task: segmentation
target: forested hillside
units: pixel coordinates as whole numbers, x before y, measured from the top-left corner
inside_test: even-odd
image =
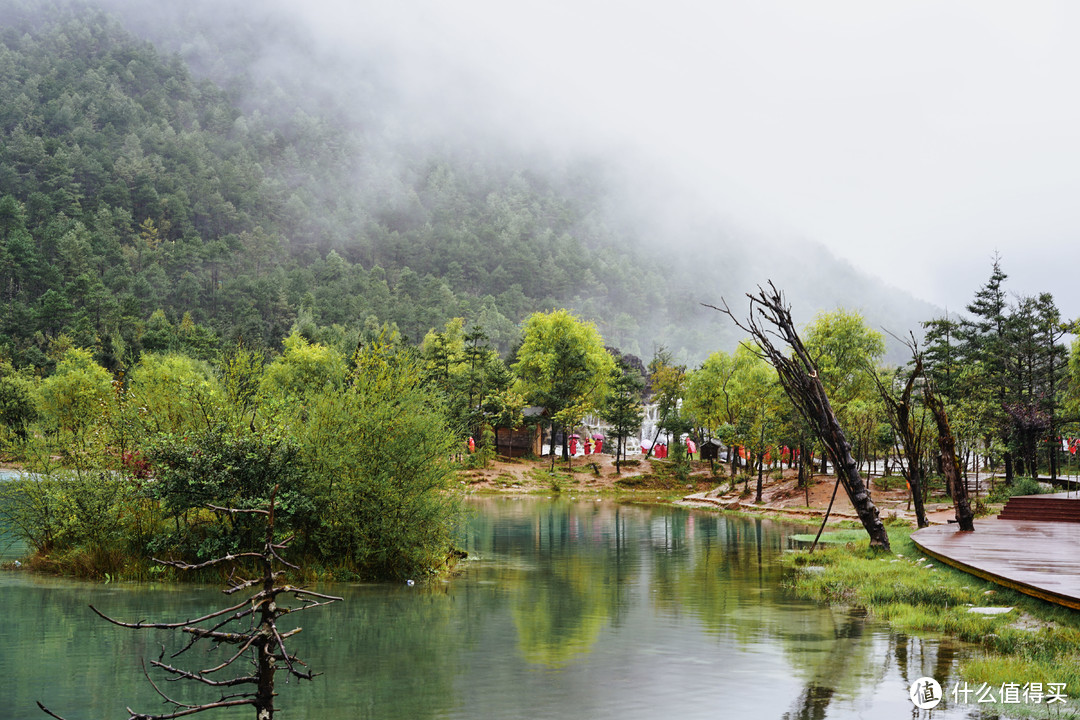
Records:
[[[82,3],[3,0],[0,4],[0,293],[0,351],[18,365],[34,365],[48,373],[55,343],[93,348],[106,366],[116,368],[146,350],[178,349],[205,357],[238,340],[274,348],[297,321],[306,333],[347,344],[359,329],[392,322],[413,342],[454,316],[480,325],[504,353],[515,343],[521,321],[533,311],[565,306],[596,322],[608,342],[645,357],[662,344],[691,361],[733,341],[732,332],[699,306],[772,277],[800,278],[810,262],[821,261],[823,278],[811,280],[813,309],[838,303],[864,308],[871,323],[916,303],[878,295],[846,298],[833,288],[871,289],[873,284],[811,247],[796,260],[730,237],[717,228],[702,231],[694,257],[676,250],[674,237],[639,236],[613,213],[607,171],[599,160],[538,164],[501,144],[429,143],[412,137],[414,119],[380,114],[390,89],[371,68],[353,68],[350,83],[331,93],[327,81],[305,82],[303,71],[314,71],[321,59],[308,53],[308,67],[267,68],[267,41],[285,58],[311,40],[271,13],[213,18],[210,5],[130,7],[114,15]],[[154,46],[127,28],[153,35]]]

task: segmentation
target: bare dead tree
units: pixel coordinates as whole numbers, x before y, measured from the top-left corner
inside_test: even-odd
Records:
[[[921,463],[923,440],[922,428],[916,428],[913,412],[912,396],[917,381],[923,374],[923,359],[912,338],[911,344],[905,343],[912,351],[915,364],[909,375],[899,398],[895,396],[894,391],[884,385],[875,373],[871,373],[886,409],[889,422],[900,439],[904,455],[902,466],[909,486],[909,492],[914,503],[918,527],[923,528],[929,525],[923,501],[923,490],[924,482]]]
[[[212,667],[190,672],[165,661],[164,652],[149,664],[167,674],[167,680],[186,680],[222,690],[218,701],[197,704],[184,702],[166,694],[143,667],[143,675],[172,711],[156,714],[137,713],[128,706],[129,720],[167,720],[218,709],[249,705],[255,709],[256,720],[273,720],[275,673],[281,665],[293,677],[310,681],[317,675],[286,648],[286,640],[301,631],[299,627],[282,633],[277,626],[278,619],[285,615],[330,604],[343,598],[318,593],[283,582],[285,571],[273,569],[276,564],[299,570],[280,556],[292,538],[274,542],[274,523],[275,487],[268,509],[239,509],[210,506],[215,512],[261,514],[267,517],[265,541],[260,551],[232,554],[197,564],[155,559],[157,563],[186,571],[202,569],[228,563],[232,565],[223,594],[230,595],[252,588],[259,589],[240,602],[200,617],[176,622],[123,622],[109,617],[91,605],[91,610],[110,623],[129,629],[178,629],[190,637],[169,659],[182,655],[200,641],[210,641],[216,647],[230,648],[228,657]],[[251,559],[263,573],[258,577],[247,579],[237,576],[237,562]],[[248,668],[245,674],[226,677],[224,671],[245,660]],[[65,720],[38,701],[39,708],[54,719]]]
[[[705,305],[727,315],[738,327],[752,336],[762,357],[772,364],[788,397],[814,430],[835,465],[838,477],[870,538],[870,546],[890,550],[889,539],[876,507],[870,497],[851,452],[851,446],[829,401],[812,358],[799,337],[782,293],[770,282],[768,292],[759,285],[757,295],[746,293],[751,303],[747,319],[742,321],[733,314],[725,300],[723,307]],[[774,343],[774,338],[792,351],[790,355],[781,352]]]
[[[957,523],[961,531],[969,532],[974,531],[974,515],[967,496],[967,486],[961,475],[960,466],[956,452],[956,443],[944,404],[938,395],[932,379],[925,371],[923,358],[913,334],[910,341],[902,341],[910,350],[915,364],[903,396],[904,410],[909,412],[911,389],[917,377],[921,375],[924,379],[923,390],[923,399],[935,420],[938,432],[938,443],[942,461],[942,468],[949,494],[953,498]],[[909,451],[905,439],[905,452],[908,456],[908,464],[914,474],[921,475],[917,467],[916,453],[920,452],[919,447]],[[911,489],[915,497],[919,527],[925,527],[920,493],[916,493],[916,488],[913,483]],[[882,396],[892,414],[894,400],[878,383]]]

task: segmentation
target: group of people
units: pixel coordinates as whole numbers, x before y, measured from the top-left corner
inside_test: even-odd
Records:
[[[595,438],[587,436],[584,440],[583,449],[585,455],[598,454],[602,452],[603,438]],[[568,440],[570,456],[577,455],[579,437],[573,434]]]
[[[652,447],[652,457],[659,459],[663,459],[668,457],[669,448],[667,443],[661,442]],[[684,439],[686,447],[686,451],[689,457],[693,459],[698,450],[696,443],[688,436]],[[641,448],[642,454],[649,455],[649,447],[643,443]]]

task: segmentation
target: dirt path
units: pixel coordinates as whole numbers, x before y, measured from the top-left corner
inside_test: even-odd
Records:
[[[808,492],[797,487],[797,472],[785,469],[782,480],[766,480],[761,504],[754,503],[755,480],[749,482],[749,495],[743,496],[743,484],[730,491],[726,467],[719,468],[721,478],[713,477],[709,463],[695,462],[689,483],[679,484],[670,479],[668,461],[648,459],[639,454],[632,456],[620,475],[616,473],[612,454],[576,456],[572,461],[573,474],[565,474],[567,463],[560,459],[555,463],[560,485],[571,485],[578,491],[605,492],[664,491],[667,496],[674,492],[684,497],[678,504],[726,507],[743,511],[773,512],[800,517],[821,517],[828,506],[835,484],[835,476],[816,476]],[[458,480],[465,489],[476,492],[546,492],[553,488],[550,457],[536,460],[500,459],[491,462],[487,469],[462,470]],[[914,525],[914,511],[908,507],[907,490],[902,486],[888,491],[874,486],[871,495],[883,518],[895,517],[909,520]],[[951,502],[928,502],[927,507],[930,522],[943,524],[954,517]],[[831,516],[838,521],[856,518],[853,507],[841,488],[837,493]]]

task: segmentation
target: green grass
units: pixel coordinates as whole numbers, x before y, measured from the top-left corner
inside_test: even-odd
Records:
[[[961,673],[967,681],[999,686],[1004,682],[1067,682],[1069,696],[1080,694],[1080,613],[1021,594],[941,564],[921,553],[910,538],[910,528],[890,528],[889,533],[893,554],[870,550],[864,533],[859,543],[785,555],[783,562],[789,573],[785,584],[799,597],[862,608],[900,631],[917,634],[947,634],[981,647],[981,651],[962,664]],[[1003,615],[986,616],[968,612],[969,607],[1012,606],[1014,610]]]
[[[843,545],[855,543],[865,540],[867,536],[865,530],[846,529],[823,532],[818,540],[818,546],[839,544]],[[813,543],[817,533],[804,533],[790,536],[790,539],[808,547]]]

